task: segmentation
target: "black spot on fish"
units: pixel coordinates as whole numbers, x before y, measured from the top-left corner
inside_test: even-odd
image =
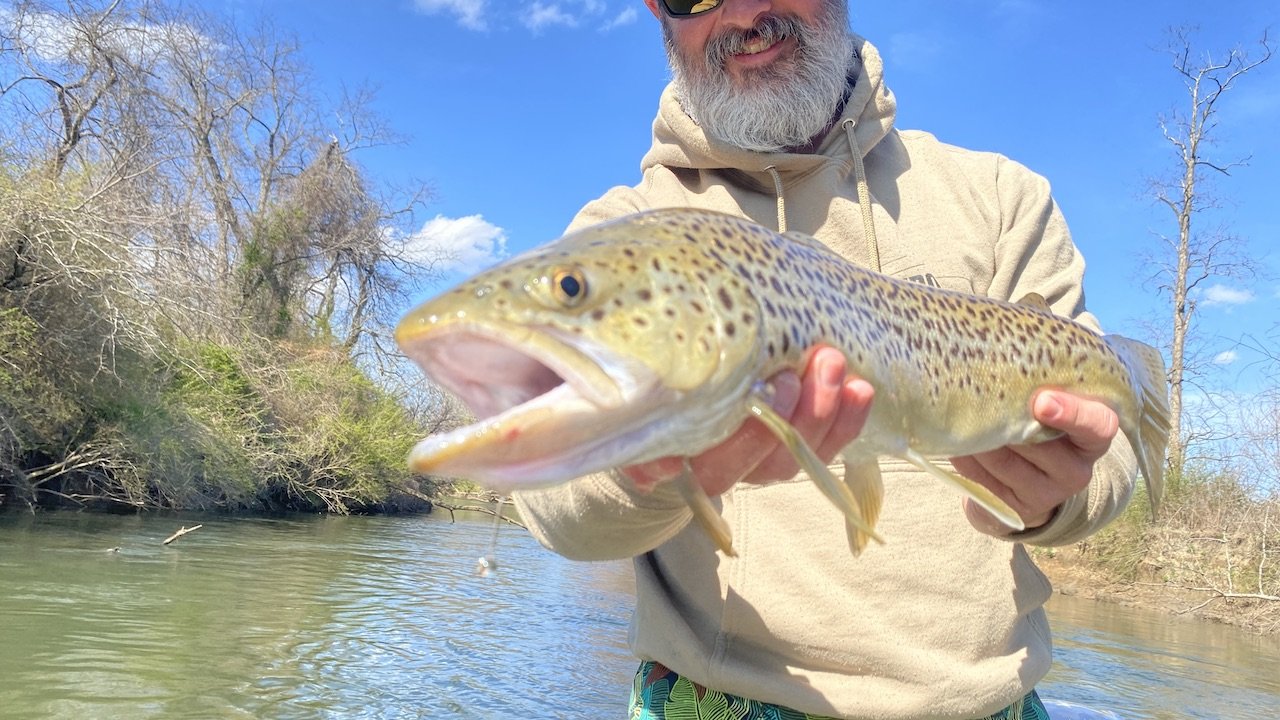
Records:
[[[723,287],[720,287],[717,294],[721,304],[726,311],[732,311],[734,307],[733,299],[730,293]]]

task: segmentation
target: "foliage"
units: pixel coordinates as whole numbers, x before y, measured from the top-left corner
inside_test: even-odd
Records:
[[[328,108],[316,97],[295,43],[267,26],[235,26],[196,6],[160,0],[86,0],[74,3],[18,0],[0,20],[0,292],[0,502],[65,502],[172,508],[308,508],[343,512],[419,501],[422,492],[403,464],[410,441],[454,412],[435,397],[414,392],[396,371],[402,361],[385,342],[408,292],[433,278],[433,269],[400,242],[425,189],[383,198],[352,154],[394,139],[368,111],[369,95],[357,93]]]
[[[50,384],[4,384],[0,393],[6,411],[6,470],[0,481],[26,502],[70,501],[79,503],[190,509],[299,509],[347,512],[421,504],[422,488],[404,467],[404,457],[421,430],[398,401],[366,378],[342,351],[328,344],[230,346],[204,342],[191,347],[185,363],[120,369],[130,380],[106,382],[100,391],[78,398],[55,394]],[[61,409],[23,415],[7,411],[17,406]],[[22,377],[39,378],[27,368]]]
[[[1083,562],[1103,571],[1104,575],[1119,583],[1156,585],[1189,593],[1208,602],[1234,603],[1235,613],[1246,620],[1242,624],[1266,631],[1280,631],[1280,489],[1258,493],[1258,486],[1239,472],[1192,467],[1172,486],[1156,522],[1151,520],[1144,503],[1135,500],[1120,518],[1079,546]]]

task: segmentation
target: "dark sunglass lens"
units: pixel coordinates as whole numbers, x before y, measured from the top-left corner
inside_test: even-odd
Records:
[[[698,14],[712,10],[719,6],[723,0],[662,0],[667,11],[674,16],[688,16]]]

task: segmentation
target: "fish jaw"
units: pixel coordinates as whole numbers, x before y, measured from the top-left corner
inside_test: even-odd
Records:
[[[637,460],[655,438],[655,422],[681,394],[664,386],[659,377],[642,363],[594,345],[580,336],[551,329],[455,325],[417,335],[403,330],[397,335],[403,349],[432,379],[458,396],[480,419],[471,425],[423,439],[412,449],[408,462],[414,472],[470,478],[500,491],[545,486]]]

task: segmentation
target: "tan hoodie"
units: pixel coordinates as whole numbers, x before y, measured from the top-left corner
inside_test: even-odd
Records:
[[[537,540],[567,557],[586,560],[634,557],[638,597],[629,641],[638,657],[656,660],[707,687],[815,714],[852,718],[976,718],[995,712],[1026,694],[1050,667],[1051,641],[1043,606],[1051,589],[1020,543],[1070,544],[1096,530],[1121,511],[1132,492],[1136,463],[1126,440],[1116,439],[1087,490],[1063,505],[1048,525],[1009,541],[978,533],[965,519],[958,495],[896,459],[881,462],[887,495],[879,528],[887,542],[854,559],[847,550],[842,518],[804,476],[767,486],[738,485],[718,499],[732,529],[739,558],[721,556],[695,524],[675,488],[666,485],[641,495],[628,482],[606,474],[515,497]],[[646,209],[681,205],[712,208],[813,235],[851,260],[895,276],[1005,299],[1037,291],[1060,313],[1097,327],[1083,307],[1083,264],[1045,180],[1005,157],[947,146],[926,133],[893,129],[895,99],[882,82],[882,62],[871,44],[859,40],[861,67],[841,121],[812,154],[750,152],[715,143],[685,114],[669,87],[663,95],[641,181],[635,188],[614,188],[582,210],[572,228]],[[866,178],[864,201],[859,203],[859,177]],[[859,173],[855,151],[866,165]]]

